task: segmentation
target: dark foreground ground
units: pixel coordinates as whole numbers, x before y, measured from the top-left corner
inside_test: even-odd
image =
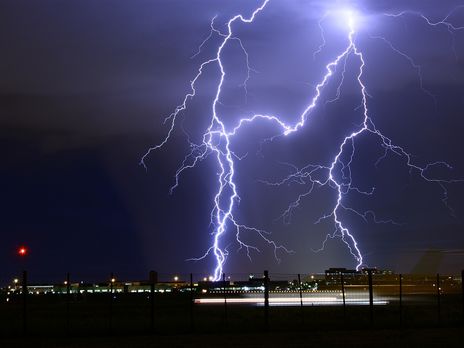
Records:
[[[464,328],[438,328],[398,330],[368,330],[330,331],[326,332],[320,331],[290,333],[292,332],[280,333],[229,334],[199,334],[128,336],[110,336],[43,338],[21,338],[0,340],[0,347],[45,347],[49,348],[68,347],[72,348],[83,347],[89,348],[126,347],[134,348],[155,347],[376,347],[447,347],[464,347]]]

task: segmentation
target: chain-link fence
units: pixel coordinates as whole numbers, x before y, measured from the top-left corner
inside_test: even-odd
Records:
[[[381,274],[375,270],[368,269],[358,272],[341,269],[332,269],[323,274],[283,274],[263,272],[240,274],[225,274],[218,282],[199,274],[167,274],[152,272],[141,280],[127,280],[119,278],[117,274],[110,274],[100,281],[86,281],[72,274],[62,275],[63,282],[47,284],[29,280],[26,273],[17,275],[0,293],[0,332],[2,336],[28,334],[59,334],[140,333],[218,332],[237,331],[244,332],[265,330],[280,331],[337,329],[357,329],[365,327],[385,328],[443,326],[454,326],[464,323],[464,289],[461,275],[415,275]]]

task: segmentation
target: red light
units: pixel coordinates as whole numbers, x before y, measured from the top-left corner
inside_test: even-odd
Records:
[[[26,256],[28,252],[27,248],[23,246],[22,246],[18,248],[18,254],[21,256]]]

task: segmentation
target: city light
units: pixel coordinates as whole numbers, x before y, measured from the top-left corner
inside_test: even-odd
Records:
[[[28,254],[28,250],[27,247],[23,246],[21,246],[17,249],[19,250],[17,251],[19,256],[26,256]]]
[[[294,297],[273,297],[269,298],[269,304],[272,306],[301,306],[301,301],[306,305],[314,306],[331,305],[342,305],[343,300],[339,298],[331,296],[317,296],[319,297],[304,298],[302,299]],[[203,298],[195,299],[195,304],[223,304],[227,301],[227,304],[237,304],[264,305],[264,298],[258,297],[249,297],[245,298],[228,298],[227,300],[221,298]],[[369,299],[351,299],[347,302],[351,305],[369,305]],[[373,305],[387,305],[389,302],[385,300],[374,300]]]

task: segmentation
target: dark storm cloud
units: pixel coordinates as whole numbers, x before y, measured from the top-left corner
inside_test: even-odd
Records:
[[[210,263],[184,263],[184,259],[201,254],[209,246],[208,222],[216,170],[211,158],[186,175],[174,196],[167,196],[174,171],[188,148],[183,131],[177,131],[166,149],[150,156],[148,174],[137,163],[148,146],[159,142],[167,128],[161,122],[181,100],[201,60],[212,55],[218,41],[211,41],[197,58],[190,59],[208,33],[210,19],[217,14],[217,27],[224,31],[224,22],[237,12],[249,13],[260,1],[167,1],[113,1],[7,0],[0,3],[0,142],[3,165],[1,170],[3,218],[0,227],[5,240],[0,247],[0,262],[10,265],[11,272],[20,267],[12,261],[11,251],[18,242],[31,243],[37,272],[44,268],[62,272],[99,264],[96,273],[124,270],[132,277],[152,268],[168,271],[210,271]],[[464,33],[458,32],[453,38],[445,28],[430,29],[420,18],[409,16],[401,19],[383,18],[383,12],[421,11],[437,20],[461,3],[457,1],[272,1],[253,26],[237,25],[236,30],[250,54],[250,63],[259,73],[252,73],[247,99],[238,84],[244,77],[243,54],[231,44],[226,62],[230,73],[222,113],[232,125],[238,117],[254,112],[278,113],[288,120],[294,120],[312,94],[327,61],[344,45],[344,37],[335,26],[327,28],[328,47],[313,61],[313,53],[321,43],[317,20],[329,8],[354,7],[367,18],[359,34],[359,44],[367,54],[366,78],[371,96],[370,107],[377,125],[396,142],[406,146],[420,163],[443,159],[455,165],[454,176],[464,176],[464,163],[462,158],[464,55]],[[313,222],[331,206],[330,192],[318,192],[296,211],[290,226],[275,219],[302,188],[297,186],[274,191],[256,183],[260,179],[278,178],[289,173],[277,160],[303,165],[312,160],[328,160],[338,139],[357,119],[348,117],[359,101],[357,92],[347,85],[342,102],[317,109],[311,128],[285,141],[278,141],[262,149],[263,157],[255,156],[262,138],[276,131],[272,126],[260,124],[244,131],[236,150],[250,155],[238,165],[242,202],[238,213],[243,220],[274,231],[274,237],[297,251],[295,256],[284,256],[280,266],[273,262],[272,251],[263,245],[263,254],[251,265],[243,254],[231,253],[230,271],[259,270],[266,266],[286,272],[319,271],[328,266],[353,262],[342,243],[334,242],[325,253],[313,254],[330,227],[325,225],[313,226]],[[394,262],[396,250],[462,246],[463,188],[455,185],[449,191],[449,204],[455,208],[455,219],[443,205],[439,187],[426,185],[410,175],[399,159],[389,158],[377,168],[369,165],[382,151],[374,140],[365,138],[360,146],[360,163],[353,168],[361,185],[378,187],[376,197],[366,200],[354,197],[348,201],[356,207],[374,209],[382,216],[393,217],[407,224],[403,227],[368,225],[349,219],[373,265],[401,268]],[[197,98],[183,117],[183,127],[194,140],[200,138],[218,71],[212,68],[201,82]],[[437,96],[437,106],[419,87],[417,75],[404,58],[392,52],[383,42],[369,38],[381,34],[423,66],[424,86]],[[453,23],[464,25],[463,10],[450,17]],[[324,97],[332,96],[334,82]]]

